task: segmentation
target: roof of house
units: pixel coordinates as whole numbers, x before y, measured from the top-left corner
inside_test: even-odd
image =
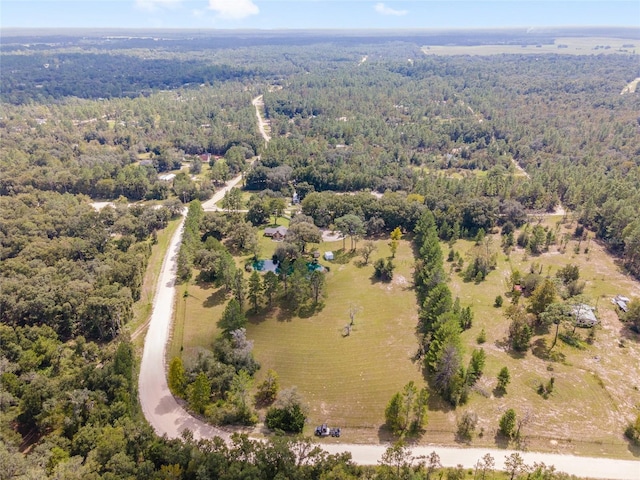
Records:
[[[264,235],[267,236],[274,236],[276,235],[285,236],[288,230],[288,228],[283,226],[279,226],[277,227],[269,227],[265,228]]]

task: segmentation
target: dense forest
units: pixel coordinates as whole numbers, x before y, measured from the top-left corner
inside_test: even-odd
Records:
[[[193,200],[205,200],[230,176],[243,171],[245,189],[263,194],[252,201],[255,226],[270,218],[265,199],[299,194],[308,229],[332,225],[349,216],[359,217],[367,234],[417,231],[415,242],[423,268],[415,274],[420,304],[440,293],[437,278],[443,267],[437,239],[475,238],[500,226],[520,227],[529,213],[551,211],[562,204],[617,257],[627,273],[640,277],[640,95],[619,93],[640,73],[637,57],[630,55],[562,55],[426,56],[420,50],[424,37],[305,37],[298,40],[279,35],[265,38],[121,39],[60,37],[3,39],[0,129],[0,462],[5,470],[0,478],[392,478],[400,468],[408,475],[429,475],[438,464],[409,467],[406,451],[392,451],[378,469],[354,466],[348,455],[327,455],[304,440],[276,438],[263,444],[238,435],[233,443],[159,440],[141,418],[135,392],[135,351],[126,334],[156,235]],[[214,256],[229,258],[215,240],[216,216],[205,215],[188,256],[202,268]],[[256,126],[252,99],[262,94],[272,139],[266,147]],[[420,321],[425,345],[440,335],[430,320],[437,314],[424,307]],[[465,390],[443,383],[441,393],[455,405]],[[253,230],[237,228],[238,248],[248,249],[239,233]],[[113,202],[97,212],[91,201]],[[460,324],[463,311],[453,313],[450,324]],[[465,38],[461,43],[489,42],[489,38]],[[177,175],[169,181],[159,176],[171,170]],[[552,35],[526,41],[553,42]],[[458,478],[459,471],[451,468],[446,478]],[[551,473],[538,466],[539,479]],[[522,34],[508,40],[520,45]]]

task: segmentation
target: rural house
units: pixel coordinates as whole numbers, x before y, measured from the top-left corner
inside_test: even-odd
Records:
[[[282,226],[277,227],[269,227],[265,228],[264,236],[271,238],[275,241],[282,241],[285,237],[289,228]]]

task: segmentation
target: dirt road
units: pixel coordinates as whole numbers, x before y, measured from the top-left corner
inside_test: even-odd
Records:
[[[587,478],[594,478],[624,480],[638,480],[640,476],[640,462],[554,454],[530,452],[517,452],[530,467],[535,463],[543,463],[548,466],[554,465],[556,470]],[[434,451],[439,455],[442,466],[456,466],[460,464],[465,468],[472,469],[481,458],[488,453],[495,459],[495,469],[505,470],[504,462],[506,457],[515,451],[509,450],[470,448],[461,448],[434,446],[420,446],[412,449],[412,457],[427,456]],[[355,463],[363,465],[375,465],[388,446],[384,445],[367,445],[331,444],[323,448],[330,453],[350,452]]]
[[[258,122],[258,127],[260,132],[266,143],[270,141],[271,137],[266,133],[266,128],[268,125],[264,118],[262,116],[261,110],[264,106],[263,95],[259,95],[252,100],[252,104],[253,104],[256,110],[256,114]]]

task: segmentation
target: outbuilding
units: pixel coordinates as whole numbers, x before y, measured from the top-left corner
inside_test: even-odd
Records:
[[[331,251],[326,251],[323,256],[325,260],[329,261],[333,261],[334,259],[334,253]]]
[[[595,314],[595,308],[585,304],[576,304],[572,309],[570,313],[575,318],[575,322],[576,326],[589,328],[594,326],[599,322]]]

